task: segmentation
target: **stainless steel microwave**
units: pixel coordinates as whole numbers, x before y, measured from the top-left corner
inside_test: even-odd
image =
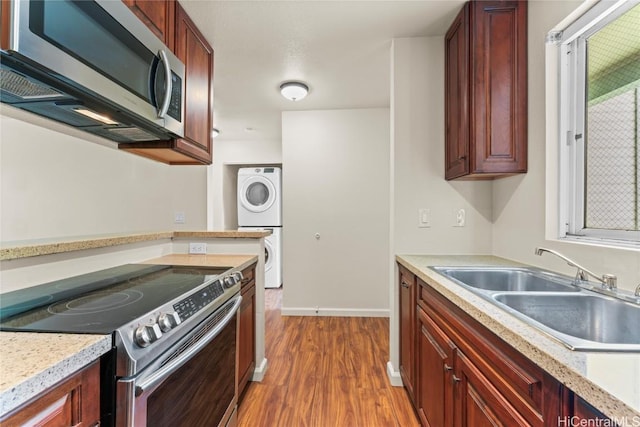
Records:
[[[8,37],[2,39],[0,69],[0,101],[120,143],[174,139],[184,136],[184,92],[185,66],[136,16],[122,1],[105,0],[12,0],[9,7],[2,7],[7,16],[2,18],[2,23],[9,22]]]

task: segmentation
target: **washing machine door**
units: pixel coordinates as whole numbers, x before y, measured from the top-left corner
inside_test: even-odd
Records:
[[[275,256],[274,252],[275,250],[271,241],[266,239],[265,240],[265,272],[271,270],[274,264]]]
[[[266,211],[272,206],[276,199],[276,189],[272,182],[268,179],[262,176],[251,176],[243,182],[239,196],[242,206],[246,209],[252,212],[258,213]]]

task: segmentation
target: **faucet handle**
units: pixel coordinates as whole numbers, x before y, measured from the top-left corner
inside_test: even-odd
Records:
[[[603,286],[606,288],[610,290],[615,290],[617,287],[617,278],[615,275],[611,274],[605,274],[602,276]]]
[[[588,277],[586,273],[582,268],[578,267],[576,274],[575,280],[578,282],[579,281],[586,282],[588,281]]]

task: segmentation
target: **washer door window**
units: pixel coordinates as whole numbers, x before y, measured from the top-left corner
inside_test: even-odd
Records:
[[[270,240],[265,239],[265,271],[269,271],[273,266],[274,262],[274,249],[273,245]]]
[[[272,206],[275,201],[275,188],[271,181],[261,176],[255,176],[247,179],[243,184],[243,190],[241,194],[241,201],[243,206],[250,211],[258,213],[266,211]]]

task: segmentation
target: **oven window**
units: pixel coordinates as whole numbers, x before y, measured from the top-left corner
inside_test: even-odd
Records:
[[[192,359],[172,375],[149,395],[147,402],[147,426],[218,426],[235,395],[236,326],[237,322],[236,314],[219,335]]]

